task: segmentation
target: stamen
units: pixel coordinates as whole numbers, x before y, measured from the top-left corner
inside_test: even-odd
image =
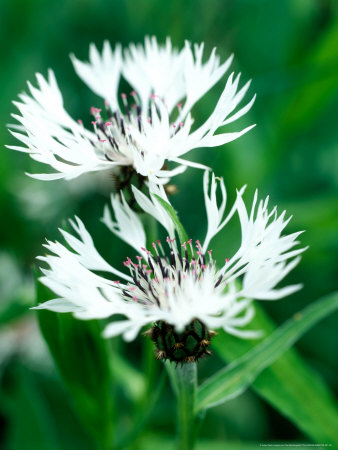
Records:
[[[154,243],[153,241],[152,245],[157,255],[158,257],[159,255],[155,241]]]
[[[207,269],[214,270],[215,275],[214,288],[219,287],[224,279],[224,275],[218,274],[216,279],[216,273],[214,261],[211,256],[212,250],[208,250],[209,260],[207,265],[205,254],[202,251],[202,247],[199,240],[195,240],[196,251],[193,247],[191,238],[186,242],[182,243],[185,255],[183,256],[177,249],[174,238],[167,236],[166,239],[170,252],[165,254],[160,240],[152,242],[153,253],[142,246],[141,251],[146,253],[146,256],[136,255],[137,263],[133,263],[129,256],[123,264],[129,269],[133,281],[128,286],[128,292],[133,291],[133,297],[125,295],[126,302],[136,298],[139,303],[151,305],[152,304],[162,309],[168,308],[168,301],[171,296],[176,294],[178,290],[182,290],[186,296],[186,280],[191,279],[195,284],[203,283],[205,278]],[[193,252],[189,255],[187,249],[188,244]],[[208,277],[212,275],[213,272],[209,272]]]

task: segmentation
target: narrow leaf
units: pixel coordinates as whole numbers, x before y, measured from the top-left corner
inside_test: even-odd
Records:
[[[224,402],[238,395],[248,388],[258,375],[262,371],[281,356],[285,350],[292,346],[304,333],[320,320],[328,315],[338,308],[338,292],[320,300],[304,309],[303,312],[296,314],[293,319],[288,321],[252,350],[227,367],[216,374],[202,385],[199,389],[197,399],[197,412],[203,409],[211,407]],[[332,428],[330,432],[326,434],[326,439],[333,443],[338,437]],[[334,417],[331,419],[338,420],[338,415],[337,411],[333,409]]]
[[[72,396],[75,408],[79,417],[86,427],[101,444],[103,448],[110,442],[112,433],[112,412],[113,408],[111,392],[111,382],[110,357],[108,343],[101,336],[101,327],[98,321],[81,321],[76,319],[70,314],[59,314],[45,310],[37,310],[38,318],[41,331],[63,380]],[[47,288],[37,281],[37,293],[38,303],[48,300],[54,295]]]
[[[326,442],[336,442],[338,438],[337,433],[337,409],[332,394],[323,380],[300,356],[296,350],[293,348],[288,350],[276,361],[261,373],[251,386],[255,391],[313,440],[319,443]],[[226,362],[231,362],[242,356],[256,346],[259,339],[251,340],[239,339],[221,331],[213,343],[213,347]],[[276,327],[273,322],[264,311],[261,306],[255,303],[255,316],[251,324],[252,328],[263,330],[266,336],[272,333]]]
[[[186,232],[178,217],[176,212],[172,206],[167,202],[157,195],[155,194],[156,198],[167,212],[171,218],[174,224],[178,234],[181,244],[188,241],[188,237]]]

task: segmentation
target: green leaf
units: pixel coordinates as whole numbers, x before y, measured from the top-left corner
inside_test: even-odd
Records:
[[[54,415],[55,411],[52,410],[39,385],[37,378],[33,373],[20,363],[17,362],[7,367],[4,384],[5,386],[4,392],[0,392],[1,404],[1,411],[6,414],[9,423],[7,428],[5,448],[11,450],[19,450],[29,447],[34,449],[55,450],[63,447],[59,437]]]
[[[285,350],[292,346],[297,339],[321,319],[327,316],[338,308],[338,292],[321,299],[297,314],[249,352],[205,382],[199,389],[197,399],[197,411],[217,405],[238,395],[248,387],[263,370],[279,358]],[[301,428],[317,441],[338,443],[338,434],[336,424],[338,420],[337,410],[328,395],[324,395],[321,391],[317,395],[316,388],[319,383],[315,383],[314,390],[309,397],[294,396],[289,398],[288,411],[293,410],[293,415],[297,417],[298,408],[301,412],[304,404],[309,405],[305,408],[311,411],[306,424],[301,422]],[[293,382],[292,377],[284,379],[284,383],[289,384]],[[227,344],[223,341],[219,346],[225,348]],[[302,383],[306,385],[308,380],[304,376]],[[295,422],[299,424],[299,420]]]
[[[143,374],[129,363],[127,360],[117,353],[114,353],[114,361],[111,368],[114,378],[117,383],[122,385],[124,392],[129,399],[135,402],[144,396],[146,389],[146,380]]]
[[[135,418],[133,421],[132,429],[127,432],[115,445],[115,450],[121,450],[127,448],[131,448],[132,444],[138,437],[150,420],[151,419],[161,394],[164,388],[166,379],[166,372],[164,369],[159,377],[158,382],[154,385],[152,390],[147,397],[147,403],[143,404],[141,409],[139,409]]]
[[[252,388],[261,396],[315,441],[320,442],[337,440],[337,434],[335,424],[337,417],[336,406],[331,393],[319,375],[312,370],[303,360],[294,349],[290,349],[274,363],[263,371],[253,383]],[[220,356],[226,361],[232,361],[243,355],[257,344],[257,340],[245,340],[236,338],[222,331],[214,341],[213,346]],[[269,335],[276,327],[260,306],[256,302],[255,307],[256,313],[252,323],[253,328],[263,330]]]
[[[188,237],[186,232],[178,217],[176,212],[172,206],[167,202],[157,195],[155,194],[156,199],[157,199],[169,215],[171,218],[174,224],[178,234],[181,244],[188,241]]]
[[[37,310],[38,318],[41,331],[63,380],[72,396],[75,409],[80,419],[86,427],[100,444],[100,448],[108,448],[112,438],[112,426],[113,420],[112,415],[113,407],[111,391],[111,383],[110,356],[108,342],[101,337],[102,330],[99,322],[95,320],[87,321],[76,320],[71,314],[59,314],[46,310]],[[38,304],[50,299],[54,296],[49,289],[37,281],[37,294]]]

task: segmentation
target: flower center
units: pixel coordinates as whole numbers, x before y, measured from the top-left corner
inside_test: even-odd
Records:
[[[117,160],[120,161],[125,159],[126,164],[130,163],[129,159],[133,158],[131,152],[128,147],[135,144],[130,133],[130,125],[137,127],[140,133],[142,130],[142,124],[141,115],[142,111],[137,99],[135,91],[130,94],[133,99],[133,103],[129,105],[126,94],[121,94],[125,113],[123,114],[119,111],[112,111],[109,106],[108,102],[105,102],[105,118],[101,116],[102,109],[94,107],[90,107],[90,112],[94,117],[92,123],[97,139],[99,148],[104,150],[104,155],[107,160],[113,162]]]
[[[204,278],[206,274],[214,278],[213,285],[215,289],[224,289],[223,275],[216,276],[215,260],[211,256],[212,250],[208,250],[208,258],[202,251],[200,241],[196,241],[195,250],[193,247],[191,239],[182,245],[183,249],[182,255],[177,249],[175,239],[170,240],[167,236],[167,243],[170,251],[170,255],[166,255],[162,246],[161,241],[157,241],[152,244],[154,250],[154,254],[142,247],[145,256],[135,256],[139,262],[135,263],[129,258],[123,263],[130,271],[133,282],[128,284],[123,291],[126,300],[132,299],[137,302],[148,306],[155,305],[164,310],[170,310],[170,302],[180,297],[189,297],[190,292],[191,283],[198,285],[204,282]]]
[[[133,150],[137,150],[143,159],[145,155],[145,150],[139,147],[132,135],[131,129],[136,130],[140,133],[145,134],[145,128],[153,127],[164,119],[168,119],[162,116],[164,113],[160,106],[160,102],[164,107],[164,102],[157,96],[151,93],[147,115],[145,116],[135,90],[130,93],[132,100],[130,103],[126,94],[121,94],[124,110],[124,114],[119,110],[112,111],[107,101],[105,103],[104,113],[100,108],[92,106],[89,111],[94,118],[92,124],[97,138],[97,142],[91,142],[93,146],[102,154],[107,161],[116,162],[123,165],[133,165],[134,158],[133,154]],[[183,126],[183,121],[176,124],[172,124],[172,128],[170,134],[172,136],[180,131]],[[180,111],[182,105],[178,104],[178,110]],[[83,124],[82,120],[78,120],[79,124]]]

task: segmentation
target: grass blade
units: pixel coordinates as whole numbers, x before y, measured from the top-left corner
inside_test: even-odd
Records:
[[[320,300],[306,308],[303,312],[296,315],[248,353],[242,356],[235,362],[206,381],[199,389],[197,399],[197,412],[203,409],[212,407],[238,395],[248,387],[262,371],[281,356],[285,350],[292,346],[297,339],[298,339],[317,322],[338,308],[338,293],[334,293]],[[317,418],[314,424],[322,429],[316,433],[307,433],[311,436],[323,442],[327,442],[338,443],[338,433],[333,423],[337,423],[338,415],[337,411],[327,397],[322,397],[322,407],[328,408],[330,418],[329,423],[318,424]],[[303,399],[295,398],[291,407],[301,409],[304,402],[308,402],[309,399]],[[286,379],[284,383],[290,383],[290,380]],[[321,409],[319,414],[325,414]],[[306,377],[303,382],[306,383]]]

